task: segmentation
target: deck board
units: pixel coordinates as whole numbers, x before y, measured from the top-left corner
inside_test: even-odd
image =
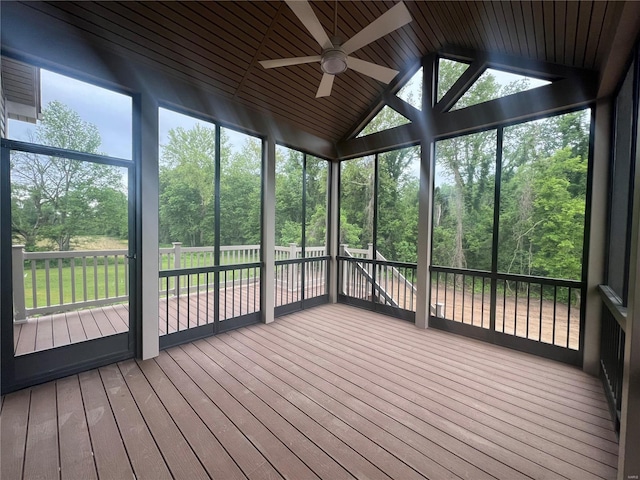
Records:
[[[22,474],[24,461],[26,440],[27,436],[27,426],[29,414],[31,391],[27,389],[17,392],[3,399],[0,415],[2,419],[0,426],[0,478],[20,478]]]
[[[95,465],[99,477],[103,479],[113,479],[134,478],[132,467],[119,431],[98,370],[92,370],[78,375],[94,456]]]
[[[612,422],[603,415],[604,397],[598,380],[571,366],[440,331],[416,329],[411,323],[343,305],[327,305],[281,317],[271,325],[254,325],[163,351],[158,358],[145,361],[127,361],[6,395],[1,404],[2,478],[179,478],[269,479],[273,478],[476,479],[562,478],[571,480],[616,478],[617,444]]]
[[[554,468],[557,474],[573,476],[577,473],[564,465],[571,460],[574,467],[591,461],[588,457],[574,454],[560,445],[556,445],[558,455],[562,460],[544,453],[552,446],[539,437],[506,426],[496,418],[479,414],[468,415],[469,408],[464,406],[455,407],[451,400],[436,390],[414,388],[417,378],[413,378],[402,368],[391,368],[383,362],[376,363],[365,357],[364,360],[356,360],[358,349],[352,350],[346,345],[323,343],[323,349],[328,355],[328,359],[336,359],[343,355],[345,359],[351,358],[351,365],[359,365],[360,368],[350,368],[353,372],[350,382],[356,384],[362,377],[393,393],[387,396],[387,400],[414,414],[416,420],[406,419],[404,412],[399,413],[410,425],[423,419],[431,417],[434,425],[446,432],[453,426],[439,421],[439,419],[446,419],[456,425],[452,431],[462,428],[467,432],[477,435],[481,442],[490,441],[500,449],[508,448],[514,452],[530,456],[539,464],[529,474],[538,469]],[[301,330],[303,335],[326,339],[325,335],[317,334],[310,328]],[[427,407],[417,407],[411,399],[417,394],[423,394],[424,400],[418,403]],[[591,465],[605,475],[611,473],[609,466]],[[369,365],[376,367],[375,372],[366,369]],[[367,393],[373,394],[381,390],[376,389]],[[384,346],[378,346],[376,350],[384,350]],[[583,478],[591,478],[584,472]],[[538,449],[534,456],[532,448]],[[403,396],[394,395],[403,391]],[[340,366],[330,367],[334,371]],[[289,328],[286,333],[290,333],[293,328]]]
[[[16,356],[34,352],[116,334],[128,331],[129,306],[125,303],[41,316],[29,319],[25,322],[14,325],[14,348]],[[159,304],[159,331],[161,335],[213,323],[214,306],[216,301],[212,291],[192,291],[190,295],[182,294],[177,297],[161,298]],[[260,282],[238,284],[221,289],[220,304],[220,321],[259,311]],[[291,292],[287,291],[284,296],[289,299],[300,299],[291,295],[300,295],[300,291]],[[314,288],[307,287],[307,293],[311,296]],[[282,289],[278,286],[276,296],[280,295]]]
[[[138,407],[136,400],[128,388],[117,365],[111,365],[100,369],[100,374],[123,441],[125,445],[136,477],[154,478],[160,480],[172,478],[169,468],[152,435],[144,420],[143,416]]]
[[[89,480],[97,477],[88,428],[79,383],[77,376],[61,379],[57,384],[58,427],[60,444],[60,468],[61,478],[71,480],[79,478]]]
[[[27,430],[27,438],[24,465],[24,478],[53,479],[59,479],[59,458],[58,425],[56,407],[56,383],[50,382],[33,388],[31,394],[31,400]]]

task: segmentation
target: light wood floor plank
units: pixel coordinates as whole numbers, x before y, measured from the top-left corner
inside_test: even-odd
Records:
[[[98,370],[92,370],[78,375],[91,442],[93,449],[98,476],[102,479],[114,480],[134,477],[134,473],[111,407]]]
[[[37,324],[36,343],[35,350],[42,350],[54,347],[53,323],[50,315],[45,317],[42,317],[36,320]]]
[[[192,479],[206,479],[208,476],[200,462],[166,410],[147,381],[134,360],[130,360],[118,364],[121,373],[158,447],[167,465],[174,477],[182,476]]]
[[[315,443],[358,478],[379,479],[389,480],[389,477],[353,449],[352,446],[333,435],[312,417],[307,415],[295,405],[291,398],[300,395],[293,389],[254,363],[247,357],[232,348],[225,343],[217,341],[208,342],[211,348],[208,352],[209,356],[214,355],[213,349],[217,352],[215,356],[217,362],[227,371],[240,381],[250,390],[255,393],[291,423],[300,431],[304,433]],[[220,338],[224,341],[229,338]]]
[[[318,478],[286,445],[286,439],[279,439],[271,432],[248,410],[231,396],[211,375],[208,370],[200,365],[182,348],[171,349],[170,354],[185,370],[192,380],[202,387],[209,397],[225,414],[251,441],[272,464],[278,466],[277,468],[283,476],[291,478]]]
[[[263,478],[282,478],[279,474],[267,460],[243,433],[217,406],[206,394],[200,386],[190,378],[178,363],[166,352],[161,352],[156,361],[167,377],[176,387],[198,415],[220,442],[227,452],[231,454],[239,467],[248,478],[256,479]],[[171,350],[177,351],[177,348]]]
[[[304,435],[275,410],[266,399],[262,399],[244,385],[227,370],[228,365],[209,343],[205,341],[200,341],[193,344],[190,355],[195,359],[194,355],[201,359],[197,363],[209,366],[208,370],[213,370],[222,386],[243,405],[253,412],[257,413],[257,418],[272,432],[280,438],[287,438],[289,448],[310,468],[321,478],[345,479],[353,477],[332,458],[323,451],[319,446]],[[194,351],[195,347],[200,350],[200,354]],[[202,357],[206,356],[211,360],[207,360]]]
[[[224,449],[220,443],[173,384],[165,375],[158,365],[155,360],[138,361],[138,365],[163,404],[206,470],[210,477],[232,480],[246,478],[231,457]]]
[[[411,479],[525,480],[538,479],[595,480],[616,478],[618,444],[599,380],[571,366],[437,330],[420,330],[410,323],[340,304],[322,306],[279,318],[271,325],[258,324],[163,351],[157,358],[145,361],[126,361],[10,394],[0,399],[0,474],[1,478],[110,479],[210,478],[263,480],[280,479]],[[125,328],[128,311],[126,304],[61,315],[69,337],[53,323],[52,314],[20,325],[15,351],[44,348],[56,341],[78,341],[81,326],[87,336]],[[211,299],[204,295],[180,299],[180,320],[171,312],[169,329],[183,329],[185,308],[202,313]],[[240,292],[229,290],[226,316],[239,314]],[[251,293],[242,291],[242,313]],[[167,309],[177,315],[177,303],[172,301]]]
[[[118,427],[136,476],[142,478],[168,479],[172,478],[164,459],[157,446],[116,364],[99,369],[106,392],[117,422]]]
[[[33,388],[31,394],[31,400],[24,468],[23,474],[26,479],[36,478],[41,479],[59,479],[59,459],[58,426],[56,406],[56,383],[50,382]]]
[[[77,376],[72,376],[57,381],[58,431],[60,446],[61,480],[86,479],[92,479],[97,478],[95,463],[79,383]]]
[[[0,424],[0,478],[15,479],[22,478],[30,405],[30,399],[31,393],[30,389],[26,389],[12,393],[3,397],[2,409],[0,412],[1,419]]]
[[[74,343],[83,341],[87,339],[88,337],[86,333],[78,311],[72,311],[65,314],[68,329],[69,337],[69,343]]]
[[[501,446],[521,455],[536,459],[539,465],[543,465],[548,468],[555,468],[558,473],[588,477],[588,473],[576,472],[564,464],[570,463],[574,466],[609,478],[614,473],[615,469],[594,461],[587,456],[576,454],[562,445],[548,442],[540,437],[525,433],[519,428],[514,428],[494,417],[475,412],[464,405],[457,405],[450,399],[434,390],[414,388],[415,380],[410,378],[403,382],[403,370],[390,368],[386,376],[384,365],[378,365],[374,372],[368,369],[370,366],[369,362],[354,359],[353,351],[343,344],[338,345],[336,350],[329,341],[325,346],[323,356],[328,359],[339,359],[341,354],[348,355],[352,360],[347,377],[350,382],[356,384],[360,378],[367,378],[378,386],[384,388],[393,394],[402,393],[402,397],[394,396],[388,399],[396,405],[402,405],[405,410],[412,412],[418,419],[434,413],[437,418],[446,419],[480,435]],[[302,335],[323,337],[311,327],[302,331]],[[367,398],[382,390],[376,389],[360,395]],[[288,333],[301,325],[301,323],[286,326]],[[415,399],[416,393],[423,397],[422,401]],[[415,405],[415,403],[426,405],[425,409]],[[555,457],[545,452],[553,450]],[[380,376],[387,381],[379,381]],[[340,368],[337,364],[334,368]]]
[[[526,415],[529,411],[521,409],[509,409],[510,405],[497,398],[475,395],[473,390],[456,389],[455,384],[443,376],[432,375],[423,368],[419,376],[404,379],[405,372],[393,373],[393,377],[397,382],[406,384],[408,388],[429,394],[433,388],[433,393],[439,395],[441,403],[457,408],[459,412],[463,414],[470,408],[476,411],[480,411],[489,416],[488,420],[496,418],[507,423],[502,428],[506,431],[518,428],[551,441],[560,446],[560,452],[564,451],[565,446],[570,449],[613,467],[617,465],[617,456],[598,448],[609,443],[612,449],[617,449],[617,443],[602,441],[595,443],[595,448],[581,441],[575,441],[567,442],[567,439],[593,440],[590,436],[580,435],[581,432],[575,429],[563,428],[556,434],[553,429],[554,424],[541,415],[536,416]],[[299,317],[294,320],[298,326],[306,323],[309,328],[320,328],[310,313],[304,318]],[[414,353],[404,350],[404,356],[409,357],[422,355],[422,349],[416,349]],[[350,332],[350,342],[352,342],[356,332]],[[307,324],[307,316],[311,322]],[[492,422],[491,427],[497,428]],[[340,333],[340,328],[334,327]],[[478,401],[472,401],[475,396]]]
[[[292,365],[298,365],[316,376],[297,374],[348,409],[347,415],[362,414],[368,421],[361,431],[371,438],[390,439],[394,438],[401,439],[402,443],[392,440],[380,444],[385,448],[420,472],[432,478],[444,478],[453,474],[467,478],[486,478],[497,473],[506,478],[526,478],[516,471],[505,467],[499,462],[492,461],[490,457],[469,449],[461,442],[433,428],[426,431],[417,429],[418,418],[404,424],[390,414],[394,407],[393,403],[371,402],[360,395],[356,395],[340,387],[345,387],[334,371],[315,367],[313,363],[320,360],[314,354],[314,362],[308,362],[302,358],[303,352],[296,347],[294,343],[288,342],[286,348],[273,345],[278,339],[270,336],[268,342],[263,342],[261,338],[262,332],[246,331],[229,334],[245,343],[239,336],[244,334],[250,341],[252,348],[256,349],[264,355],[270,356],[269,350],[280,357],[288,358]],[[431,471],[426,469],[429,463],[447,466],[453,472]],[[414,451],[422,451],[427,458],[411,460],[415,456]],[[473,466],[480,464],[488,471],[483,471]],[[350,425],[358,425],[353,419],[349,419]],[[277,362],[288,368],[286,362]],[[443,449],[442,443],[452,450]],[[468,462],[460,459],[469,458]]]
[[[398,426],[387,417],[380,416],[357,398],[344,395],[329,381],[333,376],[330,371],[325,377],[307,375],[298,364],[297,359],[293,362],[286,349],[279,349],[272,353],[266,351],[254,329],[250,332],[244,332],[252,335],[250,342],[252,348],[265,355],[283,370],[277,372],[283,374],[282,378],[302,393],[312,398],[328,411],[353,427],[366,437],[370,439],[389,452],[404,464],[404,469],[408,466],[412,469],[401,472],[391,472],[389,476],[407,478],[421,475],[420,470],[428,471],[431,478],[459,478],[459,476],[423,454],[414,446],[409,445],[402,440],[403,435],[411,435],[409,431]],[[239,331],[228,334],[233,338],[237,339],[242,335]]]

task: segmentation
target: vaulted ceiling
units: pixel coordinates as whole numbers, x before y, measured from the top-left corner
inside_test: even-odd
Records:
[[[185,74],[215,93],[285,121],[321,138],[336,142],[343,138],[381,97],[386,85],[350,70],[336,77],[330,98],[314,98],[322,75],[318,63],[266,70],[259,65],[260,60],[321,54],[321,48],[283,1],[145,2],[25,2],[26,6],[69,24],[89,43],[108,48],[160,69],[168,75]],[[353,55],[400,71],[399,80],[416,65],[424,55],[450,46],[515,56],[592,70],[602,69],[612,48],[626,2],[584,1],[563,2],[537,1],[510,2],[438,1],[406,1],[413,21],[400,29],[357,51]],[[313,1],[312,6],[325,31],[346,41],[394,5],[395,1]],[[337,27],[334,22],[337,6]]]

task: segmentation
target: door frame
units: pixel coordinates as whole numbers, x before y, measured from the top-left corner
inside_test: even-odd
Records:
[[[79,152],[6,139],[0,141],[0,317],[1,381],[0,388],[2,394],[90,369],[134,357],[139,349],[138,301],[138,277],[140,256],[136,254],[138,243],[137,201],[138,167],[136,161]],[[129,331],[18,356],[14,356],[13,321],[12,249],[11,220],[11,180],[10,161],[11,151],[19,151],[119,167],[127,169],[127,178],[129,282]]]

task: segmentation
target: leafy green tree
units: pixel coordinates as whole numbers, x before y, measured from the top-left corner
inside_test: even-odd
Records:
[[[220,188],[221,204],[220,219],[221,245],[239,245],[260,244],[261,238],[261,202],[262,194],[261,185],[262,151],[261,143],[258,139],[246,136],[241,147],[225,149],[221,157],[221,184]]]
[[[412,262],[417,262],[417,229],[420,149],[416,147],[393,150],[379,155],[379,160],[377,236],[376,249],[389,260]]]
[[[94,232],[111,233],[124,237],[127,230],[127,221],[125,189],[118,168],[59,157],[21,152],[14,152],[11,157],[12,179],[12,230],[15,242],[24,242],[28,250],[34,250],[40,240],[49,240],[60,250],[69,250],[72,236],[89,235]],[[77,113],[59,101],[52,101],[42,111],[43,118],[30,141],[34,143],[87,153],[97,153],[102,141],[96,126],[83,120]],[[107,218],[109,226],[106,231],[104,222]]]
[[[583,236],[585,213],[585,203],[587,168],[587,159],[572,155],[571,147],[565,147],[550,157],[542,160],[536,166],[536,175],[533,182],[536,195],[533,205],[533,219],[539,230],[533,241],[535,250],[533,264],[537,274],[553,277],[580,279],[582,268]]]
[[[163,146],[159,173],[160,185],[160,243],[182,242],[187,246],[214,245],[215,153],[215,129],[197,124],[190,130],[179,127],[169,130],[167,144]],[[228,150],[226,139],[221,139],[222,150]]]
[[[300,246],[302,241],[302,235],[303,211],[302,207],[303,195],[303,154],[293,149],[278,147],[276,151],[276,212],[275,241],[277,246],[286,246],[290,243],[295,243]]]
[[[341,162],[340,215],[341,219],[340,230],[340,243],[349,245],[353,248],[367,248],[369,243],[373,242],[373,211],[374,204],[373,200],[375,179],[374,174],[374,156],[367,156],[362,158]]]
[[[327,227],[328,213],[327,209],[328,199],[327,192],[329,164],[327,161],[307,155],[306,172],[306,227],[305,231],[307,247],[322,246],[326,246],[327,242]]]

